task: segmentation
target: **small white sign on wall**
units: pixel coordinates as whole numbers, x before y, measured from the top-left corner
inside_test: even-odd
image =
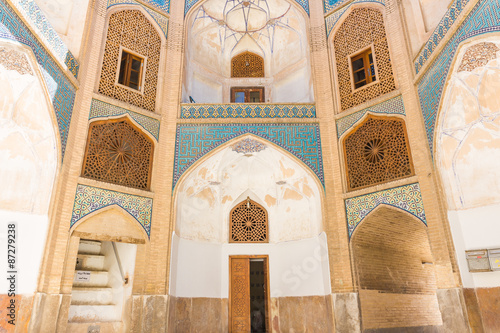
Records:
[[[90,281],[91,272],[89,271],[76,271],[76,274],[74,280],[76,282],[86,282]]]

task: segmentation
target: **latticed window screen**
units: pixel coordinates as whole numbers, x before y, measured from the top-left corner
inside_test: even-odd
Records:
[[[234,207],[230,214],[230,242],[268,242],[268,222],[267,211],[262,206],[248,198],[235,207]]]
[[[250,52],[245,52],[234,57],[233,57],[231,65],[231,77],[264,77],[264,59],[258,55]]]
[[[127,119],[122,119],[116,120],[93,122],[90,126],[83,166],[82,176],[111,183],[143,189],[149,189],[151,175],[153,152],[153,142],[143,134]]]
[[[156,30],[146,17],[139,10],[125,10],[114,13],[110,16],[104,53],[101,75],[99,83],[99,93],[134,105],[150,111],[155,111],[155,105],[161,45],[161,40]],[[144,87],[138,91],[135,89],[129,89],[121,85],[117,84],[117,74],[119,70],[120,46],[130,50],[140,55],[146,60],[147,65],[142,70],[144,78]]]
[[[345,162],[347,170],[348,186],[350,190],[373,185],[412,175],[413,171],[404,121],[398,118],[376,117],[370,115],[361,125],[345,138],[344,143]]]
[[[335,56],[337,69],[339,93],[340,93],[341,109],[345,110],[369,100],[392,91],[396,88],[392,68],[382,12],[375,9],[369,8],[356,8],[349,15],[342,24],[336,33],[334,39]],[[349,63],[352,55],[370,46],[373,48],[378,82],[372,84],[368,86],[355,90]]]

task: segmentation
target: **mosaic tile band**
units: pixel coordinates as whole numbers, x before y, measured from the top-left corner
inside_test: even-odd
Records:
[[[129,4],[134,5],[138,5],[148,12],[161,29],[166,39],[168,35],[168,18],[164,15],[146,6],[139,1],[131,0],[108,0],[107,5],[108,9],[114,5]],[[157,2],[162,2],[158,1],[150,0],[152,1],[144,1],[148,3]],[[166,6],[169,7],[169,2],[167,2]],[[168,9],[165,11],[168,12]]]
[[[471,0],[454,0],[453,3],[443,17],[425,44],[424,48],[420,52],[416,57],[415,66],[416,73],[419,73],[420,70],[427,61],[435,49],[441,41],[450,28],[461,13],[464,8]]]
[[[65,64],[70,72],[77,78],[79,67],[79,63],[53,28],[48,20],[38,6],[33,0],[20,0],[13,3],[37,33],[37,35],[42,37],[43,41],[54,54],[57,59],[61,64]]]
[[[355,0],[350,3],[350,4],[343,7],[327,16],[325,19],[326,29],[327,33],[327,37],[329,36],[334,27],[337,23],[341,17],[353,4],[362,3],[378,3],[384,5],[385,5],[385,0]],[[346,4],[349,0],[345,1],[342,2]]]
[[[188,12],[194,5],[200,1],[201,0],[186,0],[185,3],[184,15],[186,15]],[[310,14],[309,9],[308,0],[295,0],[306,12],[308,15]]]
[[[145,231],[150,236],[153,199],[145,197],[137,196],[104,189],[79,184],[77,187],[71,221],[70,228],[81,219],[91,213],[108,206],[116,205],[122,208],[135,218]]]
[[[106,103],[102,101],[96,99],[92,99],[91,108],[89,116],[89,120],[94,118],[114,116],[128,114],[147,131],[151,134],[158,140],[159,136],[160,124],[159,120],[149,117],[143,115],[111,104]]]
[[[336,121],[337,133],[338,138],[339,138],[364,116],[368,112],[372,113],[381,114],[398,114],[405,115],[405,110],[402,97],[399,96],[376,105],[362,110],[347,116],[339,119]]]
[[[324,181],[319,125],[315,124],[229,124],[207,124],[199,125],[183,124],[177,127],[173,182],[173,188],[179,179],[186,170],[198,160],[215,148],[228,141],[239,136],[250,133],[269,141],[281,147],[298,158],[308,166],[316,175],[323,185]]]
[[[458,47],[460,43],[472,37],[484,34],[491,32],[500,31],[500,2],[497,0],[483,0],[478,2],[469,15],[457,31],[451,38],[442,51],[423,76],[418,85],[418,92],[430,149],[433,153],[433,146],[434,130],[438,111],[444,87],[450,68]]]
[[[42,72],[55,112],[58,125],[61,142],[62,157],[64,157],[65,150],[72,113],[76,89],[60,69],[53,58],[49,54],[26,25],[19,18],[14,12],[11,6],[4,0],[0,0],[0,39],[6,39],[22,43],[30,47],[34,54]]]
[[[197,119],[220,118],[316,118],[316,109],[314,104],[303,104],[299,105],[295,104],[231,104],[181,104],[181,119]]]
[[[418,183],[407,185],[372,193],[348,199],[345,202],[349,237],[351,237],[355,229],[370,212],[380,205],[383,204],[399,208],[413,215],[419,219],[425,224],[427,224],[421,193],[420,187]]]

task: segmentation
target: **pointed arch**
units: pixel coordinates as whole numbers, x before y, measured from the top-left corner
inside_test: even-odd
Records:
[[[140,244],[144,244],[149,241],[149,236],[143,226],[126,210],[117,204],[112,204],[92,212],[85,216],[73,225],[70,230],[71,234],[80,238],[97,240],[129,243]]]
[[[248,197],[246,199],[237,204],[231,209],[229,221],[230,221],[229,243],[267,243],[269,238],[268,235],[268,214],[266,209],[261,205]]]

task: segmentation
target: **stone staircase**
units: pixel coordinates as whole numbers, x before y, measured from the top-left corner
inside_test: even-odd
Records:
[[[101,241],[85,240],[80,240],[75,271],[72,293],[71,305],[69,309],[68,328],[73,332],[87,331],[86,329],[90,323],[116,327],[121,326],[121,309],[114,304],[113,297],[113,289],[109,285],[109,273],[106,267],[106,256],[101,253],[102,245]]]

